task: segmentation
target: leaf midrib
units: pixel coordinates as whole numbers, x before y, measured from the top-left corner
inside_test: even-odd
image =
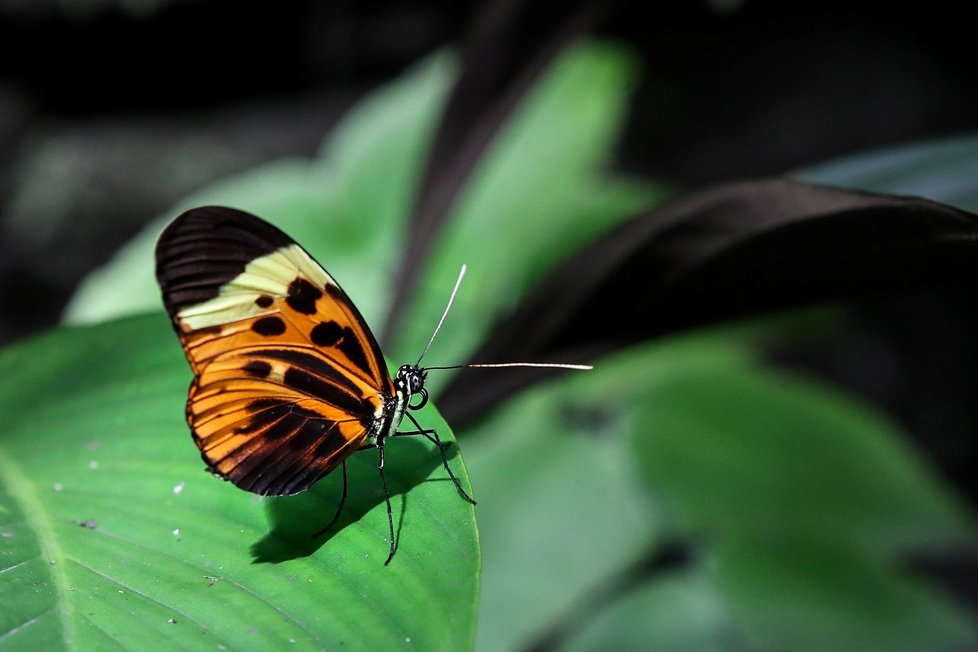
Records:
[[[55,609],[61,625],[62,637],[66,647],[70,647],[74,639],[73,614],[73,606],[66,598],[67,578],[64,571],[65,555],[55,535],[52,520],[33,484],[20,470],[4,449],[0,446],[0,481],[5,484],[12,499],[19,507],[29,528],[36,535],[40,549],[40,557],[47,560],[53,589],[55,593]]]

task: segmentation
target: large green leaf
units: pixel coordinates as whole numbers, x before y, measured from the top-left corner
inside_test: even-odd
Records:
[[[280,648],[293,641],[305,648],[386,649],[409,644],[420,649],[468,649],[473,642],[480,562],[473,509],[457,495],[430,444],[410,438],[395,440],[388,446],[386,470],[393,495],[399,549],[390,566],[383,566],[388,550],[387,519],[373,452],[356,453],[350,460],[350,497],[343,517],[331,533],[317,540],[309,536],[331,517],[342,485],[336,473],[300,496],[263,500],[206,474],[182,417],[189,372],[162,314],[52,332],[0,354],[0,408],[5,418],[0,440],[0,644],[13,649],[151,649]],[[418,418],[451,442],[451,433],[433,409],[426,409]],[[449,461],[467,488],[469,480],[457,454]]]

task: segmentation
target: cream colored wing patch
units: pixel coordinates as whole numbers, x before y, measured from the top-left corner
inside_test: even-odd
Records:
[[[220,286],[218,295],[212,299],[180,309],[174,317],[186,333],[193,331],[279,312],[274,299],[281,298],[306,305],[317,300],[310,295],[323,293],[318,289],[337,284],[299,245],[293,244],[251,261],[239,276]]]

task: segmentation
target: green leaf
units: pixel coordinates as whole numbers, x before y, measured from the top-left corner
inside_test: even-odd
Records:
[[[694,650],[698,652],[719,652],[732,649],[729,638],[730,624],[727,605],[709,577],[695,569],[663,575],[654,582],[649,582],[629,594],[621,596],[606,609],[595,614],[580,633],[566,645],[567,652],[586,652],[594,650],[640,650],[659,651]]]
[[[182,417],[190,373],[162,314],[56,331],[0,353],[0,409],[5,414],[0,450],[0,644],[18,649],[104,648],[152,649],[279,648],[293,642],[304,648],[387,649],[409,645],[422,649],[470,649],[474,638],[479,558],[473,509],[456,494],[431,444],[411,438],[393,440],[387,449],[386,472],[391,491],[399,550],[388,568],[384,564],[389,544],[386,511],[377,475],[375,455],[368,451],[350,458],[350,494],[343,517],[331,533],[314,541],[310,535],[332,517],[341,488],[341,474],[332,474],[303,495],[263,500],[206,474]],[[452,442],[451,432],[433,409],[424,410],[418,420]],[[467,488],[466,470],[456,454],[449,462]]]
[[[524,649],[590,592],[631,563],[665,532],[660,505],[651,499],[633,457],[629,434],[634,422],[628,414],[677,367],[699,368],[745,360],[745,351],[703,335],[632,349],[616,357],[604,359],[593,371],[569,373],[501,405],[491,416],[465,432],[465,460],[478,486],[480,540],[483,557],[482,596],[479,612],[478,649]],[[610,640],[641,639],[650,628],[646,617],[635,628],[620,632]],[[598,620],[581,635],[588,641],[604,637],[610,630]],[[674,630],[676,640],[702,640],[695,632]],[[704,622],[712,620],[710,605],[702,604]],[[624,649],[608,643],[590,649]],[[668,586],[659,595],[672,595]]]
[[[935,588],[911,576],[901,561],[907,553],[975,545],[976,535],[972,518],[890,422],[869,408],[818,383],[764,370],[745,344],[772,330],[765,320],[671,338],[602,359],[592,372],[570,374],[502,406],[465,438],[466,460],[478,481],[484,566],[478,640],[483,649],[517,649],[529,645],[556,623],[564,623],[567,649],[654,649],[796,649],[796,640],[811,649],[883,649],[897,639],[872,622],[850,623],[846,620],[879,619],[922,649],[939,649],[947,642],[975,643],[976,622]],[[637,578],[633,592],[613,594],[605,603],[591,603],[592,597],[649,550],[678,535],[690,554],[680,569]],[[825,585],[806,587],[805,560],[821,560],[817,567]],[[873,591],[878,591],[877,611],[856,610]],[[862,582],[869,586],[840,597],[831,593]],[[739,566],[739,552],[752,546],[759,552]],[[907,616],[916,607],[924,617]]]
[[[640,481],[627,470],[626,450],[612,430],[596,437],[588,421],[575,418],[577,408],[588,415],[588,406],[567,394],[567,382],[552,383],[547,391],[528,393],[507,405],[465,438],[466,460],[473,476],[478,478],[480,537],[483,553],[483,591],[479,617],[478,648],[488,650],[522,649],[549,620],[569,609],[579,594],[634,557],[653,535],[654,525],[649,504],[642,495]]]
[[[734,620],[743,634],[742,649],[791,649],[799,652],[828,650],[899,651],[973,649],[978,642],[978,630],[973,617],[946,599],[941,592],[912,576],[908,571],[884,562],[876,555],[863,554],[818,540],[765,540],[753,539],[727,542],[719,546],[705,561]]]
[[[729,360],[712,365],[684,365],[661,371],[660,382],[649,390],[635,414],[634,444],[638,463],[663,510],[660,521],[689,541],[697,567],[710,578],[730,612],[731,627],[747,649],[825,650],[947,649],[978,644],[978,623],[934,588],[913,577],[902,561],[909,553],[976,547],[974,519],[947,487],[942,486],[894,424],[869,408],[818,383]]]
[[[646,479],[668,507],[673,527],[685,533],[722,536],[726,532],[750,533],[759,536],[775,533],[806,533],[840,538],[872,549],[893,551],[916,546],[975,540],[974,524],[962,506],[933,476],[893,423],[861,404],[812,381],[743,366],[716,366],[709,368],[673,368],[669,378],[646,396],[635,418],[642,426],[635,431],[635,445]]]

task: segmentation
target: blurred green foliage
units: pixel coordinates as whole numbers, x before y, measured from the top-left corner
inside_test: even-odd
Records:
[[[0,402],[11,419],[0,439],[0,530],[5,544],[0,583],[0,644],[95,647],[110,640],[131,647],[165,640],[183,648],[304,642],[310,647],[373,649],[407,642],[424,649],[524,649],[542,641],[572,649],[849,649],[872,650],[965,648],[978,645],[978,619],[905,563],[908,555],[976,547],[975,517],[940,479],[895,423],[872,407],[820,381],[773,369],[758,353],[771,338],[792,338],[808,329],[764,320],[675,336],[597,359],[595,371],[565,376],[517,395],[464,435],[462,449],[478,505],[478,543],[469,509],[441,482],[420,483],[395,501],[403,549],[388,570],[382,567],[383,504],[378,502],[319,549],[285,536],[279,550],[303,552],[274,564],[249,564],[246,548],[269,529],[250,496],[204,476],[181,416],[187,378],[177,343],[161,316],[118,320],[119,315],[158,309],[151,248],[161,227],[184,207],[212,203],[236,206],[273,221],[327,265],[375,328],[390,302],[390,284],[429,137],[455,71],[451,56],[439,54],[365,100],[328,139],[316,160],[278,162],[215,185],[184,200],[83,285],[68,312],[69,320],[103,324],[56,331],[0,354]],[[664,195],[654,183],[612,176],[606,169],[636,71],[626,51],[593,42],[570,49],[558,59],[486,154],[436,243],[402,331],[387,352],[392,363],[414,359],[427,339],[461,262],[471,271],[429,359],[432,364],[461,362],[529,287],[565,256]],[[904,165],[888,171],[886,190],[899,192],[901,174],[919,175],[923,159],[937,181],[945,167],[978,169],[974,138],[902,151]],[[267,508],[272,525],[330,511],[337,479],[327,478],[290,512]],[[810,177],[857,184],[880,157],[871,154],[809,172]],[[387,468],[427,464],[423,450],[390,450]],[[355,486],[371,493],[371,455],[363,454]],[[660,566],[644,563],[678,542],[685,554]],[[945,197],[925,183],[912,190],[939,200]],[[430,409],[421,422],[449,432]]]

